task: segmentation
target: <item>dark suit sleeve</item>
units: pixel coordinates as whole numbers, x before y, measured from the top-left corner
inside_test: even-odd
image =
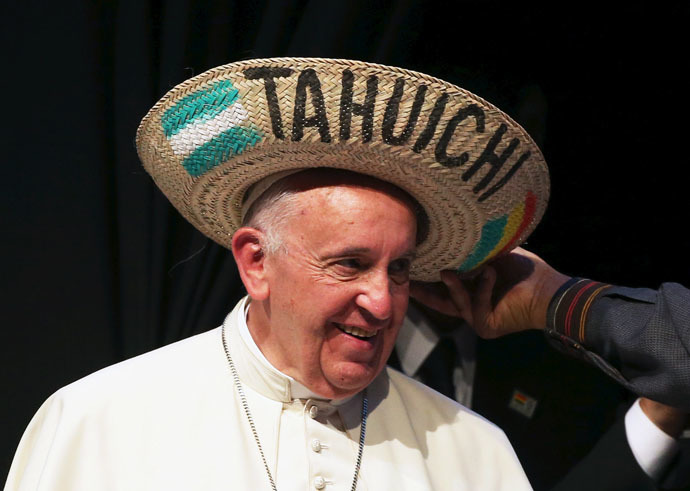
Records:
[[[665,282],[659,290],[624,288],[582,279],[573,279],[565,284],[552,299],[548,313],[546,334],[562,349],[597,366],[632,391],[640,395],[675,407],[690,410],[690,291],[679,284]]]
[[[624,418],[620,418],[598,442],[589,454],[573,468],[559,484],[554,487],[552,491],[581,491],[585,489],[615,491],[633,491],[658,490],[656,483],[646,475],[637,463],[627,441]]]

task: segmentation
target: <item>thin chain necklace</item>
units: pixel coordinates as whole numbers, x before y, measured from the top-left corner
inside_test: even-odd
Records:
[[[273,491],[277,491],[277,488],[264,455],[253,418],[250,412],[249,407],[237,370],[231,357],[226,337],[225,325],[222,328],[222,341],[224,350],[227,358],[234,382],[236,388],[240,397],[241,403],[245,413],[259,452],[272,489]],[[361,422],[359,445],[351,491],[355,491],[362,460],[366,430],[366,422],[368,414],[368,401],[366,389],[364,389],[362,397]]]

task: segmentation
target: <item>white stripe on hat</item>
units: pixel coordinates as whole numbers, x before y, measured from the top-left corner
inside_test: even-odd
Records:
[[[182,156],[186,156],[190,154],[198,147],[209,141],[223,132],[235,126],[237,126],[248,117],[248,113],[238,100],[229,107],[210,119],[202,118],[198,119],[181,129],[175,134],[169,137],[169,142],[175,155]]]

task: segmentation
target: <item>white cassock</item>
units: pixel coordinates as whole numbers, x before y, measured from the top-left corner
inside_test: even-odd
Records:
[[[279,490],[345,490],[351,487],[360,438],[362,393],[342,401],[328,401],[309,396],[307,389],[275,369],[261,355],[246,327],[246,298],[227,316],[224,326],[109,367],[59,390],[44,403],[24,433],[10,471],[5,490],[269,490],[269,481],[237,391],[222,344],[221,331],[225,328],[230,352],[239,373],[263,451]],[[501,429],[462,406],[396,371],[385,369],[368,388],[369,416],[357,490],[515,490],[531,489],[512,448]]]

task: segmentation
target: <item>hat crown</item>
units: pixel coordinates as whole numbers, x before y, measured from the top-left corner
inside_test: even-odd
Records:
[[[178,210],[204,233],[225,246],[240,223],[244,192],[254,183],[276,172],[315,167],[331,167],[353,170],[391,182],[416,197],[429,217],[429,235],[420,246],[412,274],[419,279],[437,279],[440,269],[459,268],[467,271],[521,243],[544,213],[549,190],[548,172],[539,148],[518,124],[485,100],[447,82],[409,70],[349,60],[294,58],[276,58],[244,61],[214,68],[177,86],[162,98],[142,121],[137,136],[137,146],[144,166]]]

